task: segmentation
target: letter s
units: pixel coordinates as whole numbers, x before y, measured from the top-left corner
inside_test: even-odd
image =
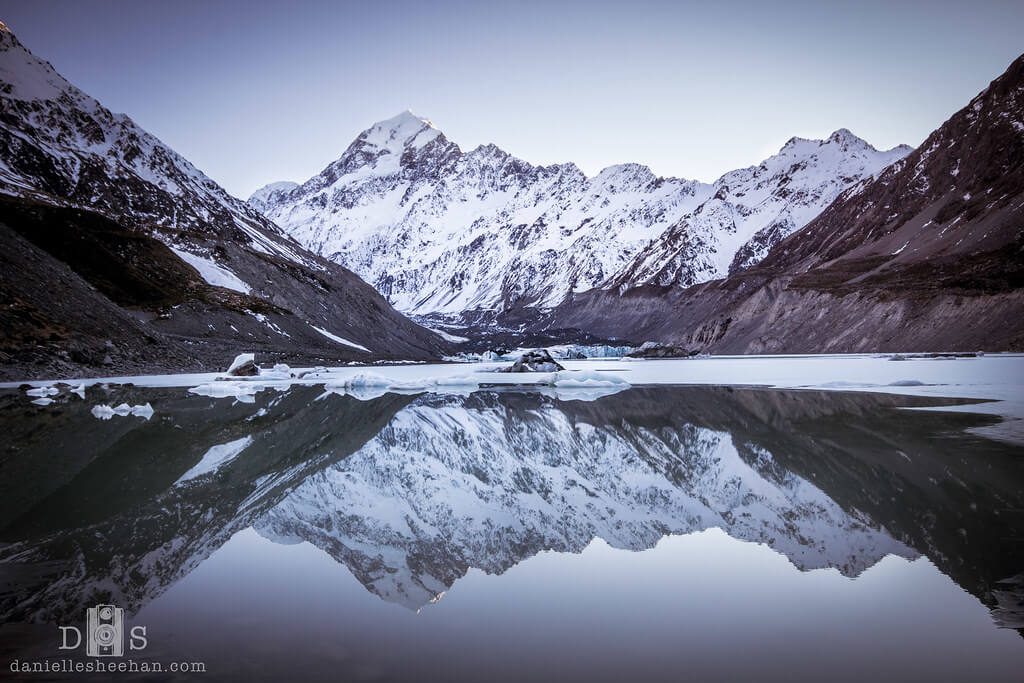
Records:
[[[69,626],[59,626],[62,637],[62,642],[59,649],[65,650],[78,648],[81,643],[81,633],[77,627]],[[77,639],[74,645],[67,645],[67,631],[74,631],[76,635]]]
[[[146,626],[135,626],[131,628],[130,635],[130,641],[129,646],[130,650],[140,650],[145,649],[148,645],[148,640],[146,636]],[[141,644],[137,645],[137,641],[141,641]]]

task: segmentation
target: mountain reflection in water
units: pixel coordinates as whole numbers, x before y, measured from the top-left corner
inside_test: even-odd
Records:
[[[587,402],[524,390],[484,390],[460,394],[385,395],[366,400],[297,386],[283,392],[262,392],[253,404],[191,396],[179,389],[89,388],[87,397],[39,409],[14,392],[0,395],[0,425],[7,437],[0,469],[0,612],[6,625],[78,621],[86,606],[110,601],[135,614],[193,571],[237,533],[250,528],[276,544],[310,543],[347,568],[367,591],[415,612],[451,589],[472,567],[497,576],[540,552],[579,553],[599,539],[613,548],[637,551],[654,548],[663,538],[719,528],[734,539],[765,544],[802,571],[829,567],[855,578],[890,554],[913,560],[921,555],[991,610],[997,625],[1022,628],[1024,465],[1016,449],[966,432],[996,419],[975,414],[902,409],[958,402],[879,394],[663,386],[633,389]],[[150,421],[133,417],[95,418],[91,406],[150,402],[156,411]]]

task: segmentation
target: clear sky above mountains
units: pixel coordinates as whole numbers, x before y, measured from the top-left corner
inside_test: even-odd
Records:
[[[270,180],[305,180],[338,156],[360,131],[407,108],[429,119],[465,150],[490,141],[531,163],[575,162],[589,175],[608,165],[629,161],[649,164],[655,173],[711,181],[724,171],[755,163],[774,152],[791,136],[822,137],[843,126],[882,149],[903,143],[915,145],[1005,69],[1024,48],[1024,3],[864,2],[846,4],[811,2],[519,2],[502,4],[475,2],[150,2],[6,0],[0,4],[0,17],[28,48],[111,109],[127,113],[241,198]]]

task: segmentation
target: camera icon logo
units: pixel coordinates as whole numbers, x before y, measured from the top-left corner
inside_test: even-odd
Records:
[[[123,609],[110,604],[100,604],[87,609],[87,640],[86,651],[88,656],[93,657],[109,656],[114,657],[122,657],[124,652]]]

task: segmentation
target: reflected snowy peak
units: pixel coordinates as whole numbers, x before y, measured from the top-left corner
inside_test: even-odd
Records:
[[[615,405],[598,425],[578,419],[555,400],[490,393],[463,399],[428,394],[402,411],[376,437],[350,457],[310,477],[263,517],[255,528],[270,540],[308,540],[351,568],[361,582],[383,598],[416,610],[450,587],[471,566],[496,574],[543,550],[579,552],[597,537],[620,549],[649,549],[667,534],[685,534],[718,526],[737,539],[767,544],[804,570],[830,567],[852,577],[890,553],[912,558],[918,554],[858,513],[848,513],[806,479],[780,468],[767,450],[752,445],[743,459],[729,434],[673,419],[671,408],[664,409],[665,424],[655,427],[615,420]]]

